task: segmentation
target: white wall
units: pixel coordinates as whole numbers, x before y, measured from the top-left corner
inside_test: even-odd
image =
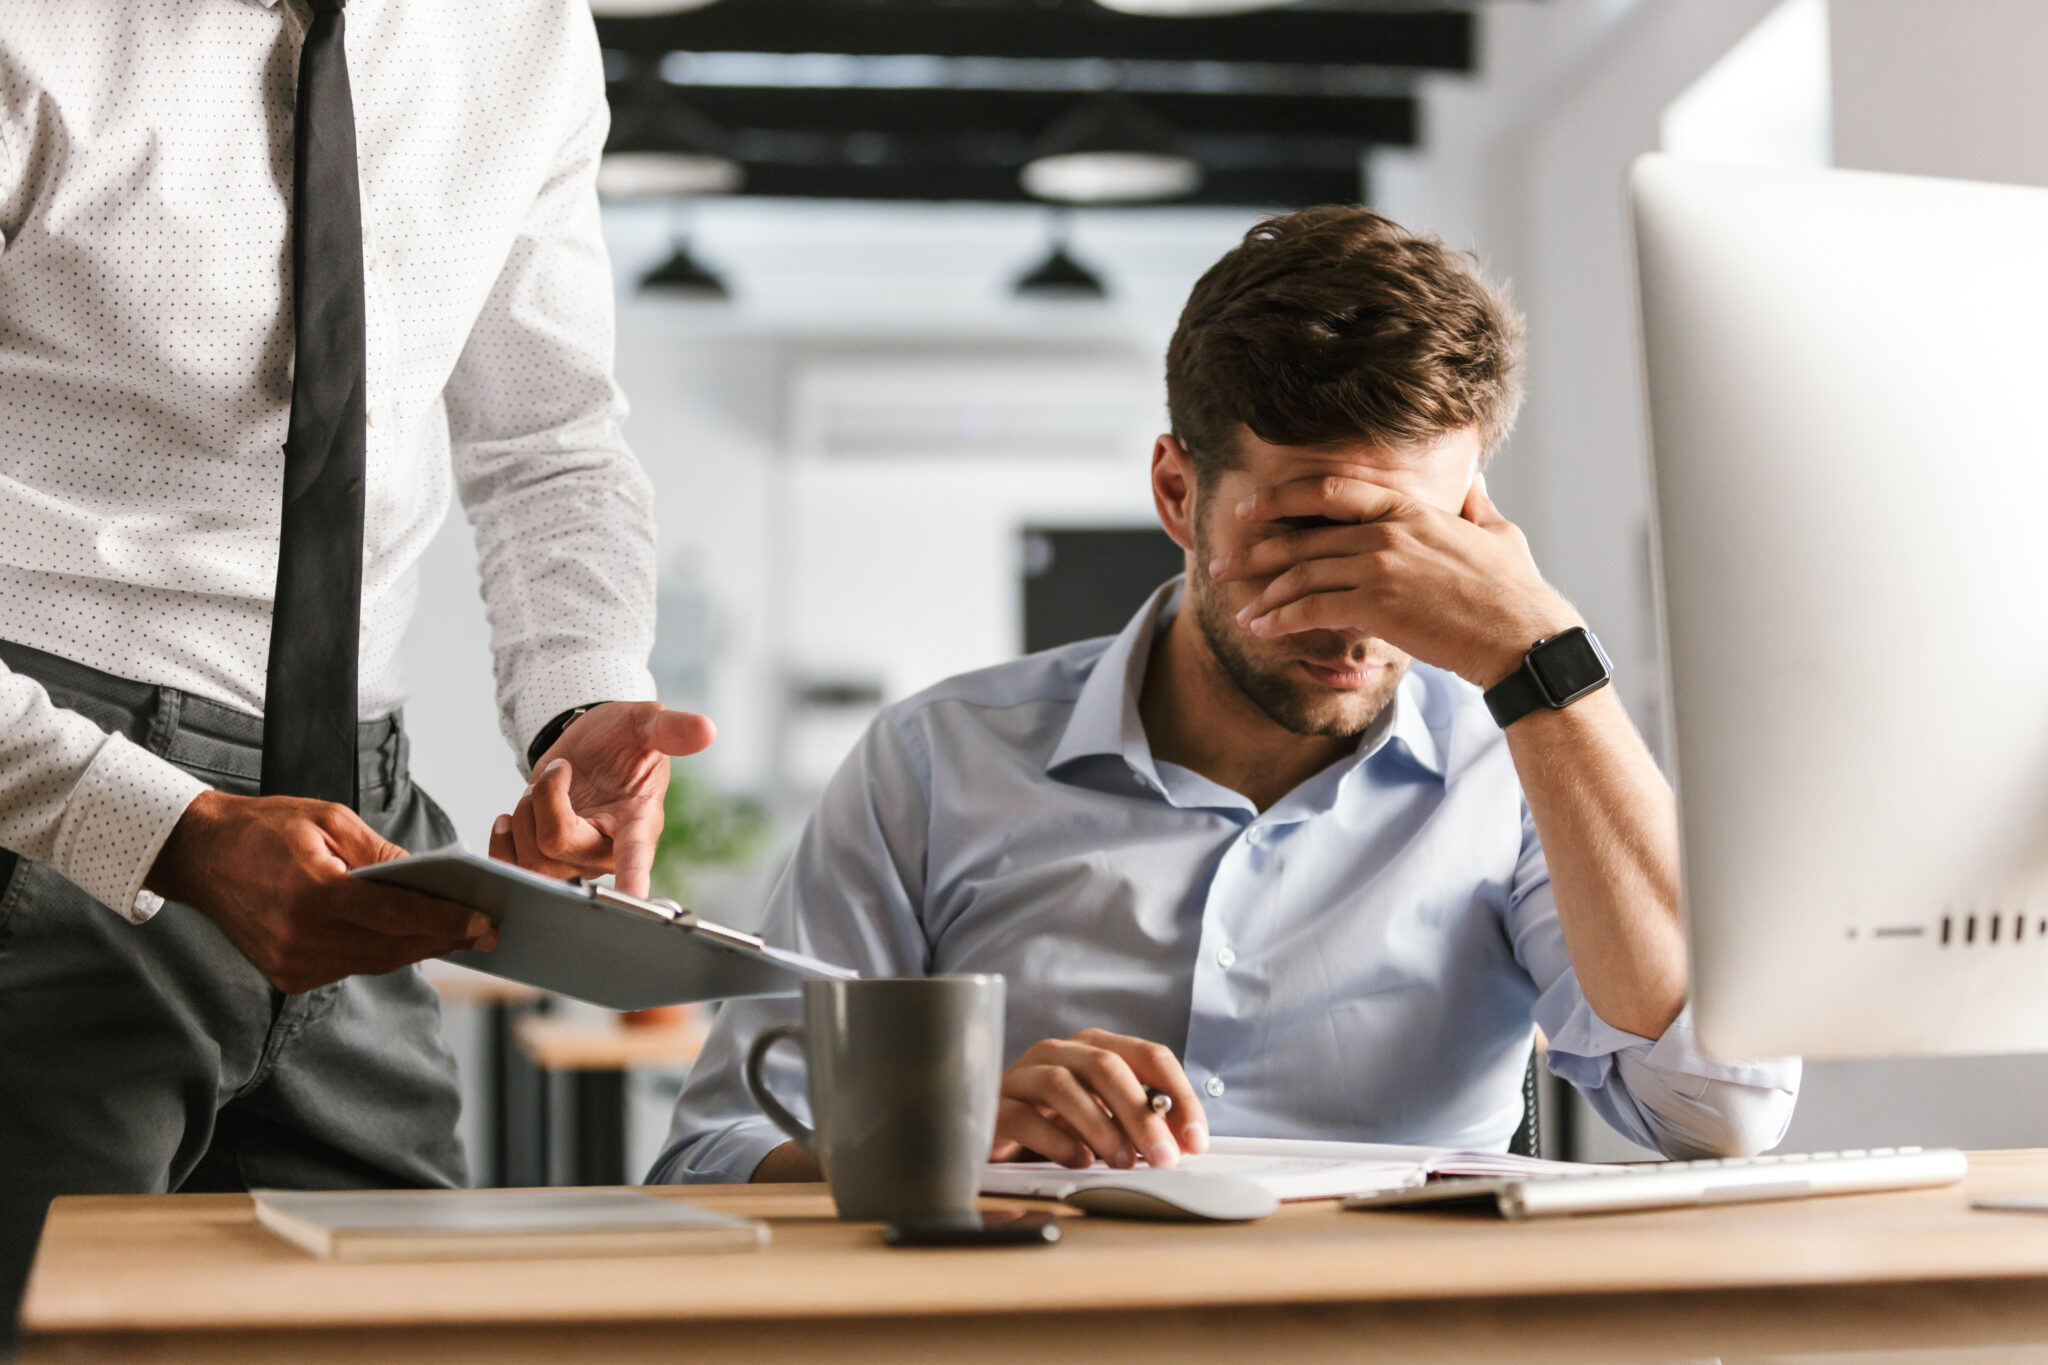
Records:
[[[1832,119],[1827,0],[1781,0],[1780,4],[1667,107],[1660,121],[1662,149],[1668,154],[1690,160],[1739,165],[1815,169],[1832,165]]]
[[[2027,0],[1831,0],[1836,164],[1843,167],[2048,186],[2048,100],[2043,97],[2044,70],[2048,70],[2048,6]]]

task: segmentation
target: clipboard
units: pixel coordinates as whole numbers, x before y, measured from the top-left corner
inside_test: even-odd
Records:
[[[635,897],[604,885],[560,880],[458,849],[402,858],[354,869],[351,877],[401,887],[483,911],[497,927],[500,942],[494,950],[453,952],[443,960],[620,1011],[713,999],[795,995],[806,978],[856,979],[859,973],[765,943],[758,936],[707,921],[672,902]]]

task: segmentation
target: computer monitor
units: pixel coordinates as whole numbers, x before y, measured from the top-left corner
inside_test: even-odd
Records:
[[[1711,167],[1649,156],[1630,180],[1648,379],[1657,550],[1696,1024],[1703,1045],[1720,1056],[1854,1057],[2048,1050],[2048,238],[2048,191],[1870,174]]]

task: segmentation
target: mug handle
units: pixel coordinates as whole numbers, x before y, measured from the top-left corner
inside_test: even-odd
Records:
[[[762,1075],[767,1052],[777,1043],[786,1039],[796,1042],[801,1049],[805,1042],[805,1031],[800,1023],[784,1023],[770,1027],[757,1037],[749,1050],[743,1071],[745,1085],[754,1102],[773,1122],[794,1140],[807,1156],[817,1161],[815,1129],[801,1122],[771,1094]]]

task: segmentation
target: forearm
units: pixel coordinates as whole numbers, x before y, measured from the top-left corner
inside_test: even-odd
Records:
[[[1506,737],[1543,847],[1567,951],[1585,999],[1602,1020],[1617,1028],[1651,1039],[1660,1036],[1682,1009],[1687,990],[1684,946],[1678,912],[1678,834],[1675,800],[1611,687],[1560,711],[1540,710],[1508,726]]]

